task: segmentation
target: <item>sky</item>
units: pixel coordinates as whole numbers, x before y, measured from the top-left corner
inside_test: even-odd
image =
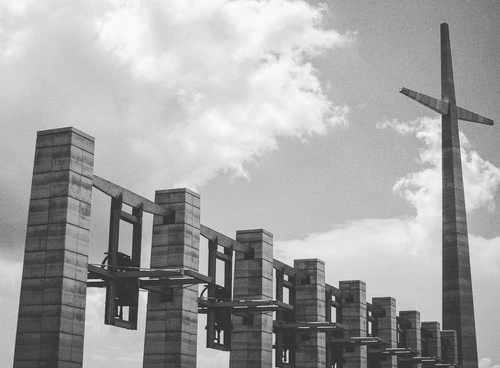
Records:
[[[402,86],[440,98],[439,24],[445,22],[450,26],[457,104],[500,122],[500,23],[500,3],[495,1],[328,1],[242,0],[104,1],[0,1],[0,125],[3,140],[0,146],[0,230],[0,314],[0,355],[3,361],[12,361],[36,131],[72,125],[96,138],[94,173],[151,199],[155,190],[186,186],[201,194],[201,223],[232,237],[238,229],[264,228],[274,234],[274,257],[291,265],[298,258],[320,258],[326,262],[326,282],[335,286],[340,280],[359,279],[367,283],[367,297],[390,296],[396,298],[398,310],[417,309],[425,321],[441,321],[441,224],[440,119],[436,114],[397,92]],[[500,301],[500,219],[499,210],[500,157],[498,128],[460,122],[479,359],[481,368],[500,368],[500,323],[496,307]],[[103,292],[95,289],[88,292],[84,367],[141,367],[144,333],[144,312],[140,317],[138,331],[126,331],[103,325]],[[105,248],[108,211],[106,195],[93,191],[90,262],[101,262]],[[205,367],[228,367],[228,354],[203,348],[203,317],[199,317],[199,359]],[[146,219],[143,245],[151,241],[150,219]],[[145,246],[143,259],[148,259],[149,249]]]

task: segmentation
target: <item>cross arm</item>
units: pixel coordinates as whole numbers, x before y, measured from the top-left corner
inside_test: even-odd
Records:
[[[446,101],[444,101],[415,91],[402,87],[399,92],[416,101],[438,113],[444,115],[448,113],[449,109],[449,103]]]
[[[445,115],[449,113],[449,103],[446,101],[444,101],[415,91],[402,87],[399,92],[416,101],[442,115]],[[480,115],[458,106],[456,106],[457,119],[472,122],[479,123],[487,125],[492,125],[494,124],[493,120]]]
[[[490,119],[473,112],[472,112],[461,107],[458,106],[456,107],[457,111],[457,119],[472,122],[488,125],[494,125],[494,121]]]

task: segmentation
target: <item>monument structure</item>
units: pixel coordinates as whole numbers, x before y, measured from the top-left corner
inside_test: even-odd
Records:
[[[442,287],[442,321],[444,330],[456,330],[458,337],[458,354],[459,366],[466,368],[478,367],[478,363],[472,287],[467,226],[459,136],[458,119],[473,122],[489,125],[493,125],[493,121],[456,105],[450,41],[448,24],[444,23],[441,26],[441,79],[442,97],[438,99],[404,88],[400,92],[437,112],[442,115]]]
[[[317,258],[294,260],[293,267],[273,257],[273,234],[263,229],[245,229],[237,231],[234,239],[201,223],[200,195],[185,188],[156,190],[154,202],[94,174],[94,138],[72,127],[41,131],[37,133],[13,368],[59,367],[78,368],[83,367],[86,299],[88,287],[106,288],[104,323],[119,328],[134,330],[138,328],[139,290],[148,291],[145,326],[143,368],[195,368],[197,361],[198,314],[206,314],[206,347],[229,352],[229,368],[271,368],[273,361],[276,368],[435,368],[478,367],[467,234],[457,118],[492,125],[492,121],[455,105],[448,26],[442,24],[443,96],[440,100],[405,89],[401,92],[443,114],[443,332],[438,321],[421,321],[418,310],[397,311],[395,298],[388,296],[367,298],[366,284],[360,280],[340,280],[337,287],[326,282],[325,263]],[[92,193],[96,189],[108,196],[110,213],[108,250],[101,264],[89,264]],[[150,263],[141,260],[143,215],[153,215]],[[131,247],[124,247],[120,235],[122,221],[132,225]],[[207,257],[199,257],[201,247],[207,247]],[[206,274],[199,272],[201,261],[206,263]]]

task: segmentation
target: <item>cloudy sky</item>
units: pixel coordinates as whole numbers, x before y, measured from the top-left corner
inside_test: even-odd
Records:
[[[500,3],[493,1],[363,1],[208,0],[191,1],[0,1],[0,61],[1,191],[0,304],[2,308],[0,346],[2,361],[12,361],[13,355],[22,260],[36,131],[71,125],[96,138],[95,173],[152,199],[155,189],[188,186],[202,195],[202,223],[231,236],[237,229],[264,228],[274,233],[275,257],[290,264],[294,258],[320,258],[326,261],[328,283],[337,285],[339,280],[358,279],[366,281],[368,297],[394,296],[399,309],[419,309],[423,320],[441,320],[440,117],[397,92],[402,85],[439,98],[440,94],[439,24],[446,21],[450,25],[457,104],[500,122],[500,23]],[[479,354],[482,368],[500,366],[500,319],[496,309],[500,300],[500,220],[499,209],[500,157],[498,128],[461,122],[462,142]],[[144,321],[136,333],[102,326],[103,292],[91,291],[88,296],[85,367],[141,367]],[[101,261],[107,230],[101,220],[107,218],[106,196],[94,192],[91,261]],[[200,334],[199,355],[205,367],[227,367],[228,354],[203,349],[204,336]],[[145,245],[150,239],[150,230],[144,229]]]

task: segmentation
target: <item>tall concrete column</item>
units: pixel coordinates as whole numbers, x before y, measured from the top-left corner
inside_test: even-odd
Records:
[[[234,299],[251,300],[272,300],[273,296],[273,235],[263,229],[257,230],[243,230],[237,231],[236,238],[238,242],[249,244],[254,252],[244,254],[239,252],[235,254],[234,281]],[[231,341],[230,368],[272,368],[272,351],[273,317],[271,312],[256,314],[249,314],[245,316],[233,315],[233,329]]]
[[[417,356],[420,355],[422,349],[421,342],[421,332],[420,325],[421,327],[420,316],[420,312],[413,310],[411,311],[399,311],[399,317],[405,320],[409,323],[409,327],[406,330],[405,343],[405,347],[412,349],[413,351],[417,353]],[[416,368],[420,368],[422,364],[414,364],[413,367]]]
[[[198,299],[198,286],[192,286],[175,288],[171,297],[150,292],[148,298],[144,355],[144,367],[151,368],[162,367],[191,368],[196,366]],[[151,259],[151,268],[182,268],[198,271],[199,267],[200,209],[200,195],[187,189],[156,190],[155,202],[176,212],[174,220],[154,215]]]
[[[440,326],[439,322],[434,321],[430,322],[422,322],[421,327],[421,332],[426,341],[427,342],[422,344],[423,355],[433,357],[439,359],[441,358],[441,345]]]
[[[303,272],[309,275],[309,280],[298,280],[296,287],[296,294],[295,313],[297,322],[325,322],[325,264],[322,260],[316,259],[302,259],[294,261],[294,268]],[[305,335],[297,334],[296,341],[296,366],[307,368],[319,368],[325,367],[326,361],[326,334],[316,332]]]
[[[89,244],[91,200],[93,171],[94,138],[76,129],[69,127],[38,132],[37,137],[22,279],[14,362],[14,367],[82,367],[83,354],[87,272]]]
[[[442,23],[440,27],[441,43],[441,100],[403,88],[402,93],[428,107],[442,115],[442,257],[442,313],[443,329],[457,331],[458,359],[458,365],[464,368],[477,368],[478,362],[472,284],[467,223],[462,170],[458,119],[488,125],[495,124],[492,120],[458,106],[456,100],[449,28],[448,24]]]
[[[339,281],[339,288],[342,293],[341,321],[339,322],[348,326],[349,330],[348,334],[352,337],[367,337],[367,318],[366,295],[366,286],[365,282],[358,280],[352,280],[350,281]],[[367,346],[355,346],[347,348],[343,355],[345,362],[342,368],[367,368]]]
[[[375,298],[372,298],[372,303],[373,307],[383,311],[383,316],[377,316],[377,336],[383,339],[388,343],[390,348],[397,348],[397,330],[396,307],[396,300],[391,297],[379,297]],[[389,356],[384,361],[380,361],[383,368],[397,368],[397,356]]]
[[[449,101],[449,113],[442,116],[442,213],[443,231],[442,242],[443,268],[442,272],[443,284],[442,304],[443,325],[444,329],[457,331],[459,351],[459,364],[466,368],[474,368],[478,366],[473,296],[469,251],[468,236],[459,136],[453,75],[449,29],[447,24],[441,24],[441,49],[442,99]]]
[[[441,356],[442,360],[446,363],[457,364],[458,362],[458,355],[457,346],[458,340],[456,331],[452,330],[442,330],[441,333]]]

